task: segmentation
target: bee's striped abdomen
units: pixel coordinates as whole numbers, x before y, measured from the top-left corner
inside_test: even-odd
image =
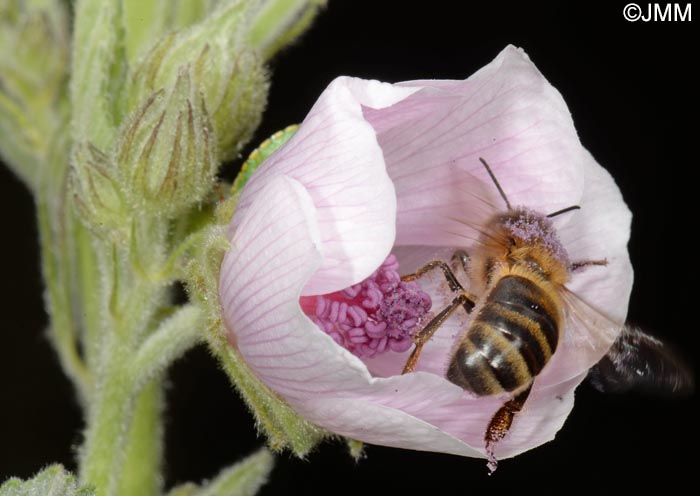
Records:
[[[542,370],[556,349],[559,337],[560,315],[560,304],[553,299],[557,297],[528,278],[517,275],[508,275],[501,278],[486,296],[484,303],[457,347],[449,365],[447,376],[449,380],[465,389],[482,396],[514,391],[530,384],[535,376]]]

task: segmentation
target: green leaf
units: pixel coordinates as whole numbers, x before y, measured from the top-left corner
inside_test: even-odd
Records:
[[[275,55],[278,51],[291,43],[308,29],[318,13],[326,4],[326,0],[265,0],[261,8],[251,24],[250,33],[251,44],[262,54],[266,60]]]
[[[31,479],[24,481],[17,478],[12,478],[3,483],[0,487],[0,496],[92,496],[96,493],[89,487],[79,486],[74,476],[68,472],[60,464],[56,464],[48,467],[40,472]]]
[[[264,448],[244,460],[223,470],[212,480],[199,486],[189,483],[173,488],[167,496],[252,496],[257,493],[261,486],[266,483],[274,464],[274,459],[271,453]]]

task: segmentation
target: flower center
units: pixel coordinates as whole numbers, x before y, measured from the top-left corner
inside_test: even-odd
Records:
[[[411,336],[418,328],[423,318],[431,308],[431,298],[417,283],[401,281],[398,262],[395,256],[390,254],[379,268],[365,280],[341,291],[324,295],[302,298],[302,308],[317,326],[329,335],[339,344],[360,358],[368,358],[389,350],[403,352],[409,349],[412,343]]]

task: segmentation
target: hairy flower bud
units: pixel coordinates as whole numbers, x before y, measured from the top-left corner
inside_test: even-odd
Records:
[[[62,88],[62,83],[65,78],[69,55],[69,40],[67,14],[61,1],[47,1],[41,7],[28,2],[8,1],[0,9],[0,86],[11,96],[22,101],[45,105],[53,102]]]
[[[83,143],[74,148],[70,183],[77,211],[85,223],[95,231],[102,234],[120,233],[126,235],[123,230],[128,228],[128,223],[124,221],[130,216],[116,176],[116,168],[110,157],[91,144]]]
[[[117,142],[116,155],[122,186],[130,206],[134,210],[172,217],[199,202],[212,186],[216,169],[215,145],[210,123],[202,95],[194,88],[189,67],[183,65],[174,85],[167,91],[158,91],[149,97],[123,126]]]
[[[24,2],[17,0],[0,1],[0,148],[3,160],[21,177],[30,188],[36,187],[38,170],[46,161],[49,144],[62,124],[64,107],[59,104],[65,89],[64,83],[67,73],[69,53],[69,38],[68,17],[64,3],[59,0],[46,0],[42,2]]]
[[[266,76],[260,58],[246,43],[246,31],[244,27],[253,13],[253,3],[235,2],[218,9],[202,22],[187,29],[167,35],[151,48],[136,68],[127,93],[128,106],[132,109],[151,94],[173,84],[181,67],[186,64],[192,68],[192,83],[202,93],[205,105],[209,111],[213,129],[217,137],[218,155],[221,160],[232,158],[248,140],[259,123],[266,102],[267,92]]]

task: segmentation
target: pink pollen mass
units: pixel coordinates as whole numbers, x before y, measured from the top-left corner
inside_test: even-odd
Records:
[[[407,351],[412,345],[411,336],[418,328],[422,320],[431,308],[431,297],[415,282],[403,282],[398,272],[399,264],[394,255],[390,254],[379,268],[365,280],[341,291],[319,296],[302,298],[302,309],[320,329],[329,335],[339,344],[360,358],[368,358],[390,350],[401,352]]]

